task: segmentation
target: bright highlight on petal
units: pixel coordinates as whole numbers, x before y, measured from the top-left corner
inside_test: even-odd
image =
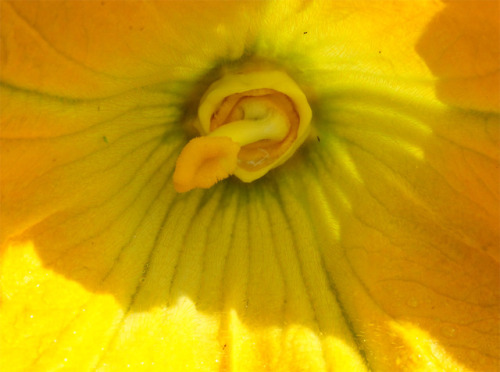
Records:
[[[299,87],[286,73],[279,71],[254,71],[249,73],[229,74],[212,84],[202,98],[198,112],[198,121],[195,125],[200,133],[206,136],[191,141],[183,150],[177,162],[174,177],[174,184],[177,192],[185,192],[197,187],[206,188],[233,174],[245,182],[251,182],[261,177],[290,158],[307,137],[312,114],[306,97]]]

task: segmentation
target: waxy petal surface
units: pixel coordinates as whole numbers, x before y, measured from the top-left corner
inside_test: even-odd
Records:
[[[0,368],[11,371],[36,370],[228,370],[242,371],[499,370],[499,202],[500,126],[497,79],[499,25],[493,16],[497,3],[477,1],[474,8],[462,2],[407,1],[219,2],[2,2],[1,40],[1,236]],[[210,188],[177,195],[171,182],[176,158],[189,139],[184,124],[217,67],[253,55],[284,65],[308,95],[313,111],[314,135],[291,160],[250,185],[229,179]]]

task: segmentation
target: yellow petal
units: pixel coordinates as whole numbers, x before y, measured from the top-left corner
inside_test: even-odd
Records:
[[[499,287],[498,220],[499,115],[464,109],[487,107],[475,98],[456,100],[440,93],[440,77],[416,45],[450,4],[435,2],[313,2],[296,4],[291,2],[153,3],[47,2],[2,4],[2,66],[1,221],[2,229],[0,370],[176,370],[298,371],[347,370],[498,370]],[[229,180],[211,189],[178,195],[170,184],[176,158],[187,141],[181,123],[213,66],[242,57],[249,51],[285,64],[313,100],[315,135],[291,160],[252,185]]]
[[[78,2],[57,0],[32,2],[1,1],[2,21],[2,82],[17,87],[69,98],[98,98],[120,93],[127,89],[142,88],[148,85],[170,82],[174,79],[194,81],[221,59],[239,58],[244,52],[247,40],[255,31],[252,20],[258,17],[260,5],[249,2],[245,3],[208,1],[201,8],[198,3],[177,1],[139,2],[114,1]]]
[[[438,80],[437,85],[437,93],[439,98],[449,104],[475,110],[500,111],[500,3],[496,1],[487,1],[481,0],[476,2],[460,1],[448,1],[444,10],[434,17],[419,40],[416,48]]]
[[[431,112],[436,121],[427,120],[432,132],[422,132],[410,125],[427,114],[422,107],[404,120],[366,107],[357,106],[355,119],[346,105],[337,107],[335,136],[322,135],[317,154],[308,163],[318,164],[312,175],[304,178],[303,187],[292,186],[298,195],[312,189],[307,203],[312,204],[320,240],[323,244],[325,264],[346,312],[352,320],[352,327],[366,351],[370,366],[377,370],[494,370],[498,363],[498,312],[499,308],[498,273],[498,186],[499,142],[482,141],[483,149],[474,148],[476,141],[484,135],[483,129],[477,125],[483,118],[451,115],[445,107],[442,114]],[[498,132],[497,122],[492,121],[487,129],[492,133]],[[461,122],[461,135],[457,135],[456,120]],[[350,159],[350,163],[335,161],[344,158]]]

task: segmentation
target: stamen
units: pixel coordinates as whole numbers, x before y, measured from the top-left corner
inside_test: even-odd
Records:
[[[244,146],[258,141],[267,140],[282,141],[287,134],[289,129],[289,124],[287,118],[277,110],[265,110],[262,116],[260,112],[264,107],[255,103],[248,107],[244,114],[249,119],[234,121],[219,127],[215,130],[209,133],[206,137],[229,137],[241,146]]]
[[[177,159],[176,168],[173,176],[174,186],[175,190],[180,193],[189,191],[195,188],[209,188],[219,181],[224,179],[233,174],[237,164],[237,155],[240,149],[240,146],[227,137],[198,137],[193,139],[186,145]]]
[[[202,135],[190,141],[183,150],[178,158],[174,175],[174,187],[180,193],[196,188],[207,188],[219,181],[233,174],[245,182],[250,182],[261,177],[271,169],[285,162],[303,142],[308,135],[311,116],[311,111],[305,96],[295,83],[285,73],[278,71],[259,71],[245,74],[227,75],[210,86],[202,99],[199,107],[197,128]]]

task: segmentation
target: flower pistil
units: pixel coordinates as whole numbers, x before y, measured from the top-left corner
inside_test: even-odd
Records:
[[[290,158],[308,136],[312,113],[306,97],[296,83],[285,72],[273,70],[271,71],[255,71],[247,73],[229,74],[212,84],[202,98],[198,111],[198,119],[194,125],[201,135],[193,139],[185,146],[178,158],[173,178],[176,191],[184,192],[197,188],[208,188],[233,174],[244,182],[251,182],[261,177]]]

